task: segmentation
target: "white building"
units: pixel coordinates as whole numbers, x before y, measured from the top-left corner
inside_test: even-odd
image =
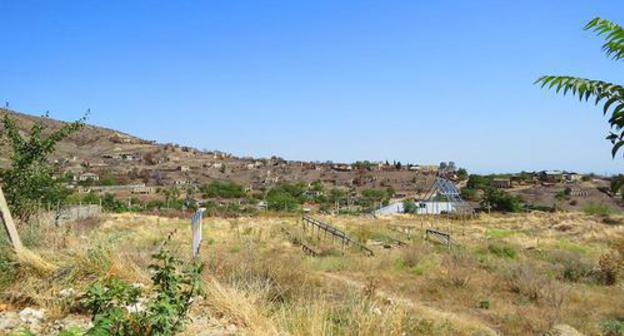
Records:
[[[93,181],[99,181],[99,177],[97,174],[87,172],[89,173],[84,173],[79,175],[78,177],[78,181],[83,182],[90,180]]]
[[[450,202],[430,201],[423,201],[421,202],[416,202],[417,209],[415,214],[435,214],[450,213],[455,211],[456,209],[455,203]],[[375,214],[380,216],[398,214],[404,213],[403,201],[395,202],[374,211]]]

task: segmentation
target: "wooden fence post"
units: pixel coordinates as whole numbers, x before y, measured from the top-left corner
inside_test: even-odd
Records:
[[[21,250],[23,247],[22,243],[16,228],[5,198],[1,186],[0,188],[0,213],[6,231],[10,241],[12,243],[14,250]]]

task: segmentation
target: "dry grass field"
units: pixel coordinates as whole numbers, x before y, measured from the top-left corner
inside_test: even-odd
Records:
[[[584,334],[617,334],[624,314],[624,287],[617,280],[623,254],[624,218],[591,216],[578,213],[484,215],[471,219],[401,216],[385,218],[359,217],[318,217],[323,221],[334,225],[372,250],[375,256],[368,256],[356,247],[344,247],[329,236],[304,230],[301,217],[269,215],[247,218],[204,218],[204,239],[200,256],[207,266],[204,275],[206,293],[193,303],[192,318],[183,333],[187,335],[489,335],[565,334],[573,328]],[[132,214],[113,214],[76,223],[72,227],[25,230],[25,239],[41,257],[56,268],[51,274],[20,264],[16,266],[6,248],[1,261],[0,286],[3,312],[18,311],[26,307],[44,308],[47,321],[39,326],[38,334],[55,334],[55,320],[84,320],[77,299],[91,281],[99,277],[116,276],[133,283],[150,284],[150,256],[168,234],[174,232],[168,246],[179,256],[189,259],[191,238],[188,220]],[[427,227],[450,233],[455,244],[450,247],[424,238]],[[302,242],[320,254],[310,257],[295,242]],[[70,288],[76,295],[65,295]]]

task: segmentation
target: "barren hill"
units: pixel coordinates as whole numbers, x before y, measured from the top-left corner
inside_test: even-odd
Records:
[[[409,193],[423,192],[429,186],[431,177],[436,171],[430,166],[417,166],[397,168],[393,165],[374,165],[370,167],[358,169],[352,165],[314,162],[288,161],[278,157],[266,158],[237,157],[220,151],[202,151],[194,148],[172,144],[162,144],[138,138],[128,134],[105,128],[88,125],[83,130],[60,143],[53,157],[65,172],[70,172],[75,175],[91,172],[101,175],[114,175],[120,183],[144,183],[148,185],[197,185],[213,180],[231,180],[248,188],[262,189],[280,182],[301,182],[308,183],[319,181],[325,184],[357,189],[391,187],[400,192]],[[1,113],[9,113],[16,118],[20,130],[27,131],[34,122],[43,118],[19,113],[1,108]],[[8,147],[5,143],[0,149],[0,167],[5,167],[9,164],[8,155]],[[44,122],[52,129],[60,127],[63,122],[43,117]]]

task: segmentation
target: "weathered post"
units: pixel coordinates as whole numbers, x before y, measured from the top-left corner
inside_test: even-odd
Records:
[[[203,214],[206,209],[204,208],[199,208],[196,212],[192,217],[191,221],[192,237],[192,254],[194,260],[199,254],[200,245],[202,240],[202,220]]]
[[[1,187],[0,188],[0,214],[6,231],[10,241],[13,246],[14,250],[22,250],[23,246],[9,209]]]

